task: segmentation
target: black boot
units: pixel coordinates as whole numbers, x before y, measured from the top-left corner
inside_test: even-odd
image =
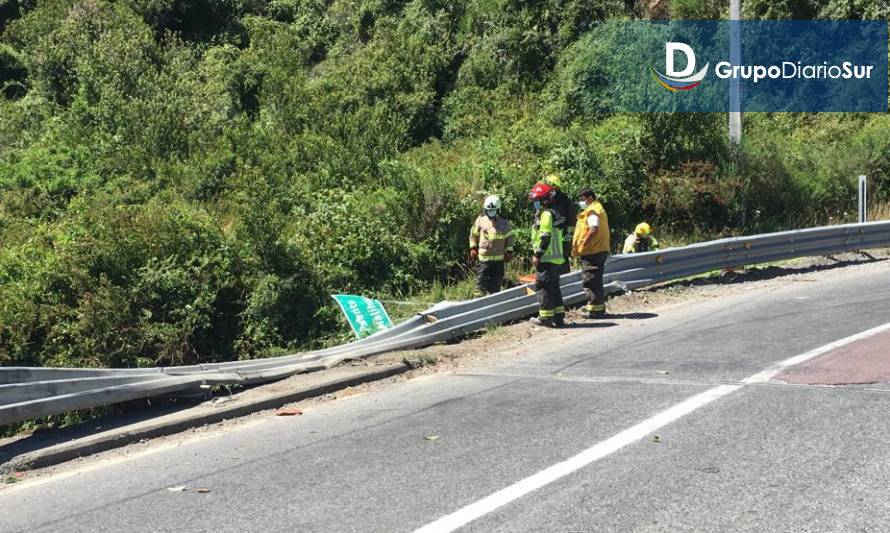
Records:
[[[558,327],[554,320],[549,318],[534,317],[530,319],[530,323],[533,325],[546,327],[551,328]]]

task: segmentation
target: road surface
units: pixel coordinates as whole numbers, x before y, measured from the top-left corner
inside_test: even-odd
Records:
[[[797,532],[888,531],[890,520],[890,388],[886,383],[890,356],[890,314],[890,265],[880,263],[759,284],[641,316],[602,321],[598,326],[534,334],[547,340],[523,355],[402,382],[351,399],[318,405],[298,417],[266,417],[207,438],[189,439],[126,459],[0,490],[0,531],[195,531],[378,532],[443,531],[690,531],[792,531]]]

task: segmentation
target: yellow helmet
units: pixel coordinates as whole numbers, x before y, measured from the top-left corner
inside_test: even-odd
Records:
[[[650,226],[647,222],[642,222],[636,226],[634,233],[639,236],[644,237],[650,235],[652,231]]]
[[[552,187],[561,188],[561,181],[560,177],[556,174],[547,174],[543,179],[543,183],[551,186]]]

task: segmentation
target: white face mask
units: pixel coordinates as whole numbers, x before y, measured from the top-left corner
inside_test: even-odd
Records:
[[[497,216],[498,210],[496,209],[486,209],[485,212],[488,217],[493,218]]]
[[[583,210],[584,209],[586,209],[587,205],[587,203],[586,202],[582,200],[577,202],[578,207]]]

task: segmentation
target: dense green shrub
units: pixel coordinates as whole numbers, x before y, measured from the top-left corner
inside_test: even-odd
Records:
[[[740,186],[737,180],[727,176],[719,176],[715,165],[709,161],[688,161],[675,170],[665,170],[652,178],[646,203],[654,221],[659,225],[677,229],[720,230],[732,224],[739,208]]]
[[[205,210],[176,201],[151,201],[139,206],[110,205],[104,194],[92,199],[78,198],[71,202],[62,220],[33,228],[32,239],[4,248],[0,264],[0,299],[22,305],[5,305],[0,320],[5,333],[2,337],[5,356],[14,362],[62,365],[128,366],[195,363],[200,359],[231,357],[232,336],[238,331],[231,322],[237,318],[237,301],[243,289],[239,284],[239,260]]]
[[[608,44],[623,36],[598,20],[643,16],[646,6],[619,0],[456,1],[424,0],[63,0],[48,2],[0,1],[0,364],[135,366],[190,363],[260,356],[342,340],[349,335],[329,294],[343,292],[403,298],[466,277],[466,235],[485,195],[498,193],[517,232],[517,269],[527,268],[532,211],[526,197],[530,186],[548,172],[560,173],[568,194],[591,185],[608,208],[615,243],[641,219],[706,236],[840,220],[855,207],[854,177],[863,173],[871,178],[873,201],[890,201],[888,117],[874,114],[747,114],[741,159],[729,158],[725,114],[616,114],[607,112],[605,82],[627,58],[608,53]],[[886,9],[873,2],[751,0],[744,3],[746,17],[887,17]],[[669,5],[672,17],[718,17],[726,11],[723,3],[676,0]]]

